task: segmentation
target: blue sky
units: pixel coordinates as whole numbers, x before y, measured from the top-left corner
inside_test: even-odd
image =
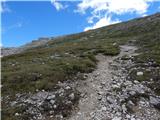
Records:
[[[19,46],[37,39],[41,37],[50,37],[68,34],[81,32],[85,30],[93,29],[107,25],[129,20],[138,17],[149,15],[160,11],[160,0],[136,0],[132,3],[128,2],[134,0],[118,0],[121,1],[125,1],[125,3],[119,3],[113,2],[116,0],[109,1],[111,0],[102,0],[100,3],[100,0],[90,0],[88,3],[87,0],[77,1],[57,1],[53,0],[52,2],[50,1],[28,1],[24,2],[20,1],[16,2],[15,1],[3,2],[1,10],[1,17],[2,45],[6,47],[14,47]]]

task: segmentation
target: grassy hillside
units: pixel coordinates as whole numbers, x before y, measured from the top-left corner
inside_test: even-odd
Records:
[[[150,61],[154,61],[156,65],[160,65],[160,14],[156,14],[151,16],[130,21],[109,26],[77,34],[70,35],[63,37],[57,38],[53,40],[49,41],[44,45],[39,46],[35,48],[31,48],[21,53],[4,57],[2,59],[2,96],[13,96],[17,93],[34,92],[38,89],[52,90],[56,85],[58,81],[73,80],[83,79],[83,73],[92,72],[96,67],[97,60],[95,59],[95,55],[99,53],[106,55],[116,55],[120,53],[119,45],[129,43],[136,44],[139,48],[138,52],[142,53],[134,59],[138,63],[145,63]],[[160,78],[158,71],[157,73],[158,78]]]
[[[129,41],[136,40],[136,44],[141,47],[140,51],[144,52],[142,56],[143,60],[147,60],[147,59],[151,58],[160,63],[160,50],[159,46],[160,42],[160,14],[153,15],[155,16],[148,17],[114,25],[90,31],[58,38],[53,41],[49,41],[47,44],[31,49],[27,50],[24,52],[19,54],[7,56],[2,58],[2,85],[3,83],[2,93],[3,95],[12,94],[15,92],[34,91],[37,89],[50,89],[59,81],[75,78],[73,77],[79,72],[83,73],[84,72],[91,72],[96,66],[96,60],[94,55],[98,53],[102,53],[106,55],[115,55],[119,53],[119,44],[123,44]]]

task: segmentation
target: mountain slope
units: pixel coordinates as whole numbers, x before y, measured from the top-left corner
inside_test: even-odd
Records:
[[[15,48],[9,47],[6,48],[6,47],[3,48],[2,46],[1,51],[1,56],[6,56],[14,54],[17,54],[22,52],[28,49],[29,49],[42,45],[47,43],[50,39],[51,38],[40,38],[37,40],[33,40],[32,42],[19,47],[13,47]],[[52,39],[54,39],[53,37]]]
[[[34,116],[26,112],[27,107],[21,107],[17,105],[12,106],[13,102],[18,101],[17,98],[22,98],[19,96],[23,96],[32,98],[31,96],[38,93],[42,91],[42,95],[44,90],[52,94],[52,92],[59,91],[60,87],[59,88],[58,83],[68,81],[78,82],[80,79],[84,79],[87,77],[82,73],[87,73],[91,72],[95,69],[98,62],[95,56],[100,53],[109,56],[119,55],[120,51],[120,45],[129,44],[135,45],[139,48],[137,52],[140,53],[132,59],[136,63],[135,67],[138,69],[134,70],[133,71],[130,67],[129,80],[148,81],[153,78],[153,82],[151,84],[147,84],[153,91],[156,95],[160,95],[159,82],[160,84],[160,72],[157,68],[160,64],[160,21],[160,15],[158,12],[157,14],[139,19],[135,19],[130,21],[109,26],[77,34],[70,35],[62,37],[54,38],[54,40],[50,40],[42,44],[31,47],[17,54],[6,56],[2,58],[2,91],[3,101],[2,112],[4,116],[4,119],[21,119],[21,116],[14,114],[21,112],[23,119],[30,119]],[[64,95],[60,96],[55,93],[57,98],[60,102],[55,110],[59,112],[53,114],[55,115],[61,113],[67,117],[70,115],[70,111],[74,108],[71,106],[76,106],[79,98],[79,92],[74,88],[65,91]],[[70,94],[73,98],[73,93],[75,97],[70,105],[64,105],[63,99],[69,99]],[[139,77],[136,74],[139,69],[144,75]],[[47,115],[49,110],[44,110],[43,114]],[[123,59],[128,59],[128,56],[123,56]],[[146,71],[147,69],[151,69],[153,67],[151,72]],[[157,66],[155,70],[153,66]],[[60,106],[61,103],[65,107]],[[46,108],[50,110],[54,108]]]

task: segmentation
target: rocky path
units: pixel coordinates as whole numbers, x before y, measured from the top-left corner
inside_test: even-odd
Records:
[[[125,45],[126,46],[121,46],[121,53],[117,56],[113,57],[109,56],[97,55],[97,58],[99,61],[97,68],[95,71],[91,73],[86,75],[87,79],[78,83],[77,88],[80,92],[81,93],[81,97],[77,110],[73,112],[69,120],[126,120],[141,120],[145,119],[150,120],[158,120],[160,117],[159,112],[153,108],[145,109],[149,106],[149,102],[142,98],[142,100],[137,104],[132,98],[132,97],[137,95],[138,94],[143,94],[147,91],[151,91],[149,89],[145,87],[137,81],[136,80],[133,82],[126,80],[127,75],[128,71],[127,72],[126,67],[130,66],[133,64],[131,60],[132,56],[136,55],[135,52],[136,48],[135,46],[131,46]],[[137,114],[136,112],[132,114],[128,112],[130,110],[131,113],[133,107],[135,109],[140,109]],[[120,59],[124,56],[128,56],[130,58],[126,60],[125,61]],[[146,114],[145,116],[143,115]]]
[[[160,120],[160,96],[155,95],[155,94],[147,85],[150,81],[143,81],[139,82],[138,80],[129,78],[130,71],[136,70],[136,75],[143,78],[143,73],[142,68],[139,69],[133,59],[136,54],[134,50],[138,49],[134,46],[125,45],[121,47],[121,53],[117,56],[112,57],[110,56],[104,56],[100,54],[96,56],[99,61],[96,69],[91,73],[85,74],[86,80],[82,80],[59,82],[54,91],[36,90],[36,93],[30,93],[16,94],[16,101],[7,102],[8,107],[15,107],[20,106],[20,109],[25,109],[19,111],[15,113],[15,118],[23,118],[20,116],[27,117],[24,119],[31,120],[92,120]],[[72,111],[72,106],[77,106],[74,110],[70,116],[71,109]],[[146,68],[151,71],[155,69]],[[80,101],[79,98],[79,93],[81,93],[80,96]],[[78,107],[77,105],[78,99],[79,100]],[[5,100],[8,99],[6,96]]]

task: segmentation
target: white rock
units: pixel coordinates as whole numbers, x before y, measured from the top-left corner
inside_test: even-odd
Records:
[[[41,106],[42,104],[42,102],[38,102],[38,106]]]
[[[122,120],[122,118],[120,117],[115,117],[111,120]]]
[[[137,76],[142,76],[143,74],[143,72],[137,72]]]
[[[15,113],[15,116],[19,116],[19,113]]]
[[[112,85],[113,89],[118,88],[120,87],[117,85],[113,85],[113,87]]]
[[[55,100],[50,100],[50,103],[53,104],[55,103]]]
[[[61,114],[60,118],[62,119],[63,117]]]
[[[57,105],[54,105],[53,108],[57,108]]]
[[[109,96],[108,95],[107,100],[109,103],[113,103],[115,101]]]
[[[135,95],[137,93],[134,91],[130,91],[129,94],[131,95]]]
[[[43,92],[45,92],[44,88],[42,91]]]
[[[116,46],[117,44],[118,43],[113,43],[113,46]]]
[[[83,76],[85,79],[89,77],[88,76],[87,74],[83,74],[85,75]]]
[[[79,112],[76,114],[80,115],[83,113]]]
[[[40,90],[36,89],[36,93],[37,92]]]
[[[51,111],[48,113],[53,114],[54,114],[54,111]]]
[[[135,104],[130,100],[129,99],[128,104],[133,106]]]
[[[131,118],[131,120],[137,120],[135,118]]]
[[[64,89],[68,90],[71,89],[71,88],[72,87],[68,86]]]
[[[139,101],[140,104],[145,105],[145,102],[143,101]]]
[[[48,100],[56,98],[55,97],[55,95],[50,95],[52,96],[48,96],[47,100],[48,98]]]
[[[58,80],[58,84],[61,84],[60,80],[59,82]]]
[[[127,109],[125,105],[123,103],[122,108],[123,113],[126,113]]]
[[[63,96],[65,94],[63,92],[59,94],[59,96]]]
[[[72,99],[70,100],[74,100],[75,97],[74,93],[72,93],[68,96]]]
[[[136,80],[134,80],[134,83],[136,84],[140,83]]]
[[[106,111],[107,109],[104,105],[102,108],[102,111]]]
[[[126,117],[126,118],[130,119],[131,116],[127,114]]]

